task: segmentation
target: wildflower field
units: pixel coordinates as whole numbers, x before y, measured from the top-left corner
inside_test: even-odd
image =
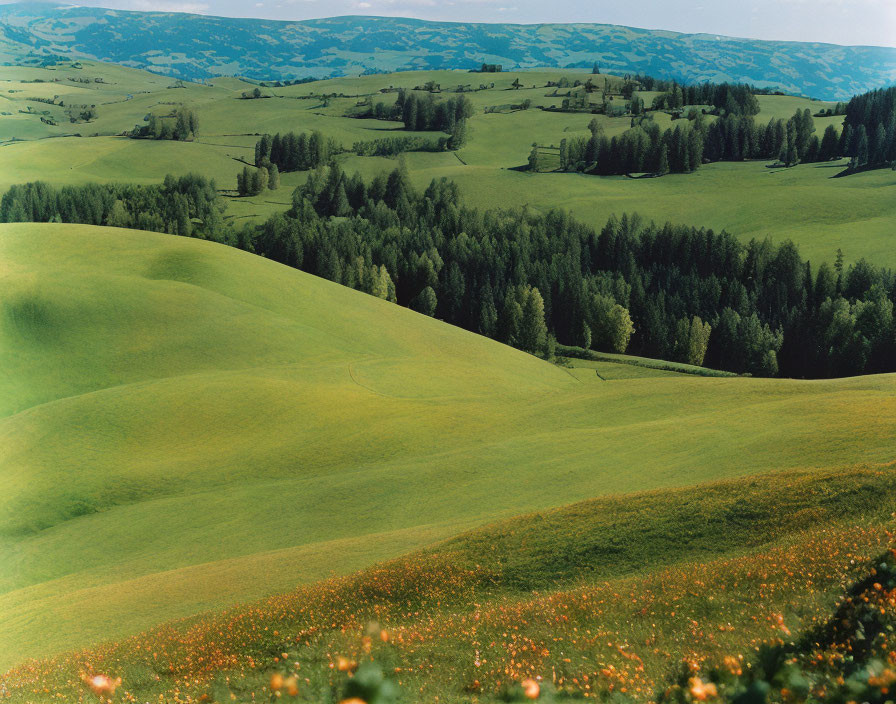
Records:
[[[128,639],[14,668],[1,679],[9,701],[243,702],[277,700],[352,702],[423,701],[451,702],[541,699],[711,700],[786,672],[792,677],[802,636],[833,625],[836,631],[805,666],[829,665],[848,656],[855,633],[831,615],[854,604],[893,620],[895,583],[881,587],[875,565],[891,544],[890,526],[896,467],[857,467],[836,473],[788,472],[769,482],[744,479],[669,492],[640,494],[597,500],[493,524],[424,550],[342,578],[328,580],[221,613],[171,623]],[[848,587],[871,578],[874,609],[866,597],[844,601]],[[895,664],[892,652],[865,680],[885,682]],[[787,701],[801,701],[817,695],[807,691],[782,697]]]

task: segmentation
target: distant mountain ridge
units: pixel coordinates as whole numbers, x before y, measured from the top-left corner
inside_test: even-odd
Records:
[[[742,81],[825,99],[839,99],[896,82],[896,48],[852,47],[827,44],[754,40],[596,24],[547,24],[533,25],[454,23],[387,17],[353,16],[301,21],[242,19],[176,13],[124,11],[46,3],[0,4],[0,62],[18,63],[29,57],[57,54],[76,55],[150,70],[182,78],[197,79],[223,75],[242,75],[260,80],[422,69],[471,69],[485,62],[502,64],[506,69],[538,67],[587,68],[597,61],[606,72],[638,72],[685,81]]]

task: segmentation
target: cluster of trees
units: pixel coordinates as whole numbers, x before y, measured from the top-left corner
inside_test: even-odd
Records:
[[[271,258],[352,287],[365,290],[471,330],[536,353],[550,354],[552,341],[712,366],[740,373],[818,377],[896,370],[896,334],[893,319],[896,277],[863,261],[845,271],[840,258],[834,267],[824,264],[815,272],[790,242],[775,246],[768,240],[743,245],[730,235],[704,229],[643,223],[637,216],[613,219],[599,232],[558,211],[538,215],[526,209],[484,211],[463,207],[455,183],[434,180],[423,194],[413,190],[403,169],[378,176],[369,184],[332,166],[317,170],[294,193],[292,210],[238,236],[244,246]]]
[[[834,125],[829,125],[822,140],[817,136],[814,120],[809,109],[799,110],[788,120],[772,120],[767,123],[756,123],[751,117],[731,115],[720,118],[703,129],[704,139],[704,158],[709,161],[738,161],[748,159],[779,159],[786,167],[802,162],[827,161],[836,158],[840,154],[839,135]]]
[[[424,152],[432,152],[445,151],[448,146],[448,138],[428,139],[421,136],[406,136],[389,137],[372,140],[355,142],[352,149],[358,156],[394,156],[402,153],[415,151]]]
[[[259,87],[255,87],[252,91],[245,91],[241,93],[241,99],[247,100],[254,99],[260,99],[273,97],[270,95],[264,94]]]
[[[395,104],[387,104],[381,101],[374,103],[369,99],[351,112],[353,117],[400,121],[408,131],[441,131],[451,135],[446,144],[447,149],[458,149],[465,143],[467,130],[466,121],[473,113],[472,103],[463,93],[446,99],[439,99],[431,92],[422,93],[422,89],[435,90],[437,86],[428,84],[418,91],[398,90]]]
[[[838,102],[834,108],[821,109],[815,116],[818,117],[822,117],[841,116],[846,114],[846,103]]]
[[[0,200],[0,222],[59,222],[128,227],[180,235],[227,241],[227,230],[223,221],[224,203],[217,192],[214,181],[195,174],[180,177],[166,176],[162,184],[145,186],[116,184],[89,184],[81,186],[65,186],[58,189],[41,181],[12,186]]]
[[[66,107],[65,112],[71,123],[84,122],[89,122],[98,118],[98,112],[95,105],[85,105],[87,104],[77,105],[70,104]],[[58,104],[62,105],[62,101]]]
[[[395,103],[388,103],[381,101],[374,102],[369,98],[347,114],[351,116],[364,119],[373,119],[393,121],[401,121],[401,113],[398,107]]]
[[[756,95],[766,93],[750,85],[725,83],[720,84],[706,83],[691,85],[681,85],[673,81],[669,87],[659,89],[666,91],[653,100],[654,109],[676,110],[688,105],[710,105],[721,114],[732,115],[756,115],[761,111]]]
[[[489,73],[502,72],[504,66],[497,64],[493,64],[483,63],[477,72],[484,73]],[[472,71],[476,72],[477,70]]]
[[[465,130],[465,122],[473,113],[473,104],[463,93],[443,100],[437,100],[433,94],[420,95],[416,92],[400,90],[396,99],[395,108],[407,130],[422,131],[441,131],[452,135],[453,139]]]
[[[142,126],[137,125],[128,136],[134,138],[139,138],[163,140],[188,141],[195,139],[198,135],[199,122],[197,114],[192,110],[182,107],[176,110],[173,116],[163,117],[150,113],[147,118],[147,124]]]
[[[560,142],[560,169],[566,171],[578,171],[603,175],[622,174],[636,172],[650,172],[658,174],[693,172],[703,161],[703,141],[701,131],[693,125],[678,125],[673,129],[662,130],[653,120],[646,120],[621,135],[607,138],[597,118],[593,118],[588,126],[592,136],[566,139]]]
[[[876,167],[896,163],[896,87],[874,91],[852,98],[846,106],[841,155],[851,157],[851,168]]]
[[[560,169],[605,175],[644,172],[659,174],[692,172],[706,161],[739,161],[747,159],[779,159],[786,167],[802,162],[828,161],[848,152],[844,140],[833,125],[829,125],[822,138],[818,137],[810,110],[797,111],[788,121],[772,120],[768,123],[758,123],[749,115],[729,114],[710,122],[694,111],[687,122],[664,131],[650,118],[642,118],[628,131],[612,138],[606,137],[596,117],[589,125],[591,136],[562,140],[560,147]]]
[[[313,169],[325,164],[335,155],[342,151],[341,145],[331,138],[327,138],[318,131],[313,131],[309,134],[304,132],[298,134],[291,132],[283,134],[278,133],[273,136],[267,134],[262,136],[255,146],[255,165],[260,168],[267,168],[274,164],[280,172],[290,172]]]
[[[276,164],[268,162],[260,166],[253,169],[247,166],[237,176],[237,191],[239,196],[250,196],[258,195],[267,190],[275,190],[279,188],[280,184],[279,170]]]

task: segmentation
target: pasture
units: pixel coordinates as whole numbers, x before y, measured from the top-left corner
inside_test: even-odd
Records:
[[[893,375],[824,381],[656,376],[605,383],[591,373],[578,374],[395,305],[219,244],[152,233],[82,226],[25,224],[0,226],[3,278],[0,489],[6,498],[0,516],[3,664],[134,633],[160,622],[285,590],[294,584],[358,569],[489,521],[591,498],[798,469],[817,470],[890,461],[896,422]]]

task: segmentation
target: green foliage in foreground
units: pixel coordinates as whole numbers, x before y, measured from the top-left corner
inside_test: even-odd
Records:
[[[672,685],[658,692],[657,701],[663,704],[686,704],[709,701],[737,704],[764,704],[768,702],[812,702],[886,704],[894,701],[893,690],[896,682],[896,550],[891,549],[869,564],[867,575],[850,587],[827,622],[802,634],[795,643],[763,646],[755,659],[744,666],[734,658],[712,669],[703,678],[696,676],[693,663],[685,663]]]

